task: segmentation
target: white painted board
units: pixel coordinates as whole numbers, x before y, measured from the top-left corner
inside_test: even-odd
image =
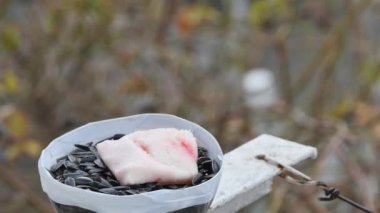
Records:
[[[308,158],[316,158],[317,154],[316,148],[304,145],[276,137],[269,135],[261,135],[224,155],[223,172],[217,193],[209,211],[211,213],[229,213],[235,212],[247,205],[259,199],[271,191],[272,179],[279,174],[279,170],[275,167],[255,158],[258,155],[263,154],[272,158],[284,164],[290,165],[294,165]]]

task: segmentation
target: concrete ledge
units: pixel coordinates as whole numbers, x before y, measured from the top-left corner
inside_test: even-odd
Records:
[[[259,199],[271,191],[272,179],[280,173],[277,168],[255,158],[258,154],[264,154],[279,161],[279,162],[290,165],[294,165],[308,158],[316,158],[317,154],[317,150],[313,147],[307,146],[279,138],[269,135],[262,135],[244,144],[228,153],[224,157],[224,165],[222,178],[215,198],[210,208],[209,212],[214,213],[229,213],[235,212],[247,205]]]

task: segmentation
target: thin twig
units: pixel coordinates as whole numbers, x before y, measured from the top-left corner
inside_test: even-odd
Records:
[[[162,18],[159,24],[155,40],[157,44],[161,45],[163,44],[165,39],[165,35],[169,26],[171,21],[172,21],[177,9],[178,5],[178,1],[176,0],[170,0],[164,2],[164,5],[161,17],[163,17]]]
[[[303,70],[301,76],[296,81],[292,90],[294,94],[298,94],[303,91],[306,86],[308,85],[315,74],[314,70],[315,71],[328,54],[333,48],[331,48],[337,41],[345,33],[347,29],[352,23],[352,19],[356,16],[360,15],[360,13],[364,11],[364,9],[373,1],[369,0],[363,0],[358,3],[352,8],[352,12],[345,15],[343,19],[339,21],[336,27],[334,27],[332,32],[328,35],[322,44],[320,49],[311,61],[306,66]]]
[[[284,92],[284,96],[287,103],[287,104],[292,105],[293,101],[293,98],[291,86],[291,80],[289,67],[289,63],[288,52],[286,46],[286,40],[290,33],[290,27],[281,28],[284,30],[279,30],[279,31],[275,37],[274,42],[276,54],[281,68],[280,69],[280,75],[282,90]]]
[[[322,117],[324,114],[324,109],[326,104],[326,100],[328,99],[331,94],[331,90],[333,74],[338,70],[334,69],[339,55],[341,55],[336,52],[341,52],[343,46],[342,41],[341,43],[342,38],[338,40],[340,44],[333,48],[331,49],[336,49],[338,50],[332,52],[330,57],[327,60],[325,68],[322,69],[321,78],[319,81],[319,87],[315,92],[315,96],[314,100],[313,109],[315,113],[315,117],[320,118],[318,119],[323,119]]]
[[[285,196],[288,194],[288,187],[285,185],[277,185],[279,186],[275,186],[272,188],[276,188],[271,197],[271,199],[268,212],[271,213],[275,213],[279,212],[284,203]]]
[[[314,174],[311,176],[317,176],[319,175],[326,164],[329,157],[332,156],[345,141],[347,139],[350,137],[349,131],[347,126],[345,123],[341,122],[341,123],[336,124],[336,133],[331,137],[329,141],[323,149],[316,162],[316,165],[312,174]]]
[[[340,158],[345,162],[344,164],[348,173],[355,181],[359,186],[359,189],[361,192],[360,194],[363,200],[365,205],[372,209],[376,209],[375,199],[370,189],[371,189],[371,185],[369,183],[368,178],[364,173],[358,164],[350,158],[349,158],[347,154],[342,152],[342,150],[337,150],[337,153]]]
[[[310,212],[326,213],[330,212],[323,206],[318,203],[316,199],[310,196],[310,194],[311,194],[309,190],[308,191],[304,190],[297,190],[296,197],[297,195],[297,198],[304,201],[312,211]]]

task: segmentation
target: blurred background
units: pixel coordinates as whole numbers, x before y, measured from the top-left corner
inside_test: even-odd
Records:
[[[50,205],[40,186],[36,163],[41,150],[54,138],[67,131],[91,121],[146,112],[161,112],[174,114],[201,124],[215,135],[226,152],[264,132],[316,147],[320,150],[318,159],[302,165],[300,169],[316,179],[323,180],[340,189],[342,193],[372,209],[380,210],[379,192],[380,188],[380,52],[380,2],[367,0],[249,0],[221,1],[173,0],[162,1],[144,0],[115,1],[107,0],[82,0],[60,1],[36,0],[0,0],[0,212],[51,212]],[[324,203],[317,200],[321,193],[313,188],[296,187],[276,178],[271,194],[240,212],[356,212],[351,207],[338,201]]]

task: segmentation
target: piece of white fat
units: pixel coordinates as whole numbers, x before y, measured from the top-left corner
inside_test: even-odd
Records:
[[[134,132],[123,137],[118,140],[107,140],[96,145],[101,158],[115,176],[120,183],[124,185],[143,184],[141,183],[155,182],[161,184],[184,184],[191,183],[192,178],[198,173],[197,164],[197,156],[198,158],[196,139],[190,131],[186,130],[180,130],[173,128],[160,128]]]

